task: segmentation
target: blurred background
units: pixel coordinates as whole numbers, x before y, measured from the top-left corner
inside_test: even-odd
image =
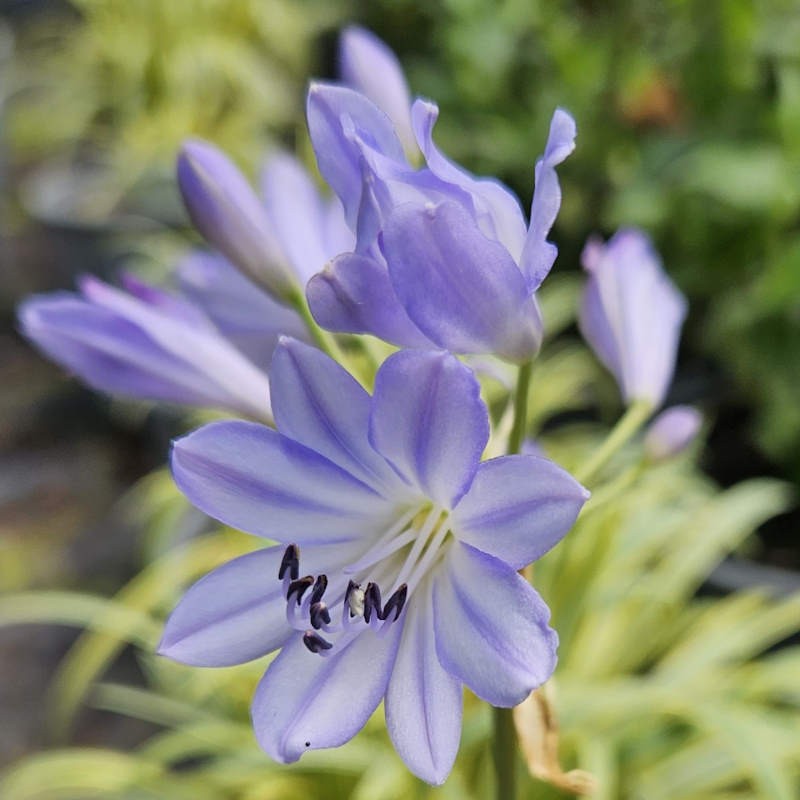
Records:
[[[167,500],[144,513],[132,486],[164,463],[170,439],[191,424],[177,411],[109,400],[85,389],[38,356],[15,331],[14,306],[28,293],[72,288],[75,277],[87,271],[112,280],[122,267],[161,280],[191,239],[172,178],[178,144],[190,133],[215,141],[252,172],[275,145],[310,156],[302,115],[304,87],[311,76],[334,77],[337,32],[345,22],[360,22],[383,38],[401,58],[413,92],[436,99],[442,110],[436,134],[445,152],[475,173],[499,176],[529,205],[534,167],[554,106],[566,107],[578,122],[578,149],[560,170],[564,202],[553,236],[561,248],[557,268],[567,287],[578,279],[580,251],[588,235],[636,224],[652,234],[668,271],[691,301],[671,402],[697,403],[708,416],[708,438],[701,457],[702,473],[723,488],[760,474],[800,485],[800,7],[795,0],[671,0],[429,0],[0,0],[0,592],[77,587],[109,596],[141,569],[143,535],[150,553],[159,552],[158,530],[178,540],[203,528],[204,520]],[[47,626],[0,629],[0,767],[49,743],[44,696],[55,666],[76,636],[73,630]],[[767,583],[779,593],[800,589],[800,513],[789,510],[772,517],[701,585],[701,592],[717,596]],[[82,714],[70,742],[130,749],[153,731],[151,723],[93,710]],[[123,656],[113,665],[113,680],[123,681],[138,671],[133,658]],[[597,405],[600,418],[618,413],[610,383]],[[149,498],[163,489],[150,477]]]

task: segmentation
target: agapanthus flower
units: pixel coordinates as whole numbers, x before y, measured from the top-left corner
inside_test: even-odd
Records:
[[[665,410],[650,424],[644,438],[644,446],[646,454],[651,461],[664,461],[677,455],[687,448],[694,440],[702,427],[703,415],[697,408],[687,405],[676,405]]]
[[[80,281],[80,293],[60,292],[28,298],[18,311],[22,332],[48,356],[98,390],[136,398],[223,409],[262,419],[270,419],[267,367],[278,338],[282,333],[302,338],[308,333],[298,314],[251,280],[221,252],[196,251],[183,258],[176,269],[180,293],[169,293],[129,276],[124,278],[125,293],[91,277]],[[261,183],[263,200],[249,198],[250,187],[233,166],[211,146],[194,143],[188,145],[193,167],[203,175],[203,191],[228,182],[227,188],[218,192],[230,199],[223,207],[236,219],[236,194],[229,186],[247,186],[244,194],[270,252],[297,287],[334,255],[351,247],[354,240],[344,221],[339,200],[323,198],[302,165],[291,156],[276,153],[264,166]],[[233,238],[244,223],[230,223],[220,216],[223,233],[208,237],[224,244],[225,237]]]
[[[687,310],[686,300],[663,270],[660,259],[647,235],[637,229],[622,229],[605,244],[592,238],[584,249],[582,260],[589,277],[582,298],[579,315],[579,324],[582,334],[602,362],[613,374],[627,403],[642,399],[656,407],[662,404],[673,375],[681,329]]]
[[[61,292],[28,298],[20,307],[18,314],[22,332],[44,353],[95,389],[129,397],[220,408],[271,421],[268,377],[243,355],[223,336],[201,309],[185,299],[162,291],[129,276],[125,280],[127,293],[94,278],[86,277],[80,281],[80,294]]]
[[[526,221],[517,197],[499,181],[473,176],[444,156],[433,142],[433,128],[439,112],[435,103],[419,99],[412,104],[410,123],[425,164],[419,170],[409,163],[391,119],[366,96],[346,87],[318,82],[310,87],[307,105],[308,124],[320,171],[342,202],[348,223],[358,238],[354,252],[338,256],[306,286],[309,306],[320,325],[334,331],[374,334],[398,345],[412,347],[439,347],[462,353],[491,353],[519,363],[536,355],[542,339],[542,323],[534,294],[553,265],[557,249],[547,238],[560,206],[561,194],[555,168],[574,149],[575,123],[562,108],[554,114],[544,155],[537,161],[530,225]],[[367,61],[368,49],[359,56]]]
[[[224,666],[247,661],[281,648],[259,685],[251,708],[259,745],[278,762],[294,762],[307,750],[341,745],[358,732],[383,699],[387,726],[396,749],[412,771],[430,783],[441,783],[450,771],[459,744],[463,684],[494,706],[514,706],[550,676],[556,664],[557,634],[548,626],[549,612],[541,598],[517,571],[552,548],[572,525],[588,494],[567,472],[544,458],[518,454],[479,462],[489,435],[488,415],[472,371],[445,351],[408,350],[391,355],[378,371],[372,397],[339,365],[310,346],[288,339],[278,344],[270,371],[276,431],[252,422],[232,421],[209,424],[175,443],[171,462],[177,485],[197,507],[224,523],[280,543],[223,564],[189,589],[168,621],[159,652],[193,665]]]

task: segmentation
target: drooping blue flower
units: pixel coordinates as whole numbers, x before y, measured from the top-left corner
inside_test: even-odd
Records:
[[[582,298],[579,316],[579,324],[582,334],[604,365],[613,373],[625,401],[646,400],[656,408],[663,403],[674,371],[681,328],[687,311],[686,300],[663,270],[660,259],[647,235],[636,229],[619,230],[606,244],[594,238],[588,242],[582,256],[583,264],[589,276]]]
[[[199,406],[218,407],[257,418],[271,420],[267,375],[246,358],[226,339],[199,308],[183,298],[163,292],[130,277],[126,279],[127,293],[93,278],[86,277],[80,283],[81,294],[62,292],[28,298],[18,310],[21,330],[41,351],[96,389],[130,397]]]
[[[342,86],[315,84],[310,87],[307,108],[309,127],[320,170],[342,201],[348,222],[357,236],[355,252],[339,256],[307,284],[307,296],[312,313],[322,326],[335,331],[371,333],[401,346],[436,346],[463,353],[492,353],[518,363],[529,359],[539,350],[542,334],[541,317],[533,294],[551,269],[557,249],[547,239],[562,197],[555,169],[574,149],[575,123],[563,109],[555,111],[544,156],[535,165],[536,182],[529,226],[526,222],[518,199],[496,180],[474,177],[448,159],[437,149],[432,136],[439,109],[432,103],[418,99],[412,106],[412,126],[426,165],[416,170],[406,159],[390,119],[365,96]]]
[[[93,279],[83,280],[80,294],[61,292],[29,298],[19,309],[21,331],[47,355],[96,389],[125,396],[222,409],[270,420],[266,370],[280,334],[303,338],[308,334],[299,316],[247,277],[220,252],[196,251],[183,258],[176,268],[180,294],[167,293],[126,276],[125,293]],[[259,217],[258,229],[270,240],[270,251],[299,287],[331,257],[352,247],[354,239],[346,225],[339,200],[323,198],[300,163],[289,155],[277,154],[268,160],[262,174],[263,199],[251,203],[251,214]],[[235,168],[223,160],[225,175]],[[224,234],[233,237],[236,225]]]
[[[551,675],[556,663],[557,634],[548,626],[549,610],[517,571],[552,548],[572,525],[588,493],[560,467],[541,457],[518,455],[479,462],[489,435],[488,417],[474,374],[454,357],[442,351],[401,350],[379,368],[372,397],[344,369],[317,350],[292,340],[281,340],[271,366],[272,401],[277,430],[242,421],[213,423],[174,443],[172,466],[176,483],[196,506],[222,522],[280,543],[222,565],[190,588],[168,621],[159,652],[193,665],[222,666],[247,661],[281,648],[258,687],[251,712],[260,746],[278,762],[295,762],[306,750],[337,746],[352,738],[384,699],[388,730],[396,749],[412,771],[430,783],[441,783],[450,771],[459,744],[463,683],[494,706],[514,706]]]

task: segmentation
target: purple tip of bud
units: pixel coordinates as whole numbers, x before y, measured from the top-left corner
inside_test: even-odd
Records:
[[[687,448],[696,437],[702,425],[703,419],[701,412],[692,406],[684,405],[678,405],[670,408],[661,413],[648,428],[644,442],[645,451],[649,459],[654,462],[663,461],[675,456]]]
[[[276,240],[261,202],[252,187],[231,160],[219,149],[207,142],[191,138],[183,144],[177,160],[177,181],[187,211],[193,224],[208,242],[248,276],[262,286],[276,299],[286,301],[297,291],[295,278],[287,266]]]

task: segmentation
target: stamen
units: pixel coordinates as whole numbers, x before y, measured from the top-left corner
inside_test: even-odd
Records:
[[[440,507],[434,505],[429,512],[408,555],[404,564],[396,578],[395,583],[398,586],[405,582],[408,582],[408,578],[421,554],[426,544],[429,537],[441,518],[443,511]]]
[[[296,602],[299,606],[305,593],[314,583],[314,578],[310,574],[299,579],[293,580],[289,585],[286,596],[287,602],[291,601],[293,594],[297,595]]]
[[[344,604],[348,611],[350,617],[363,616],[364,612],[364,606],[365,594],[358,584],[350,580],[344,596]]]
[[[413,530],[406,531],[399,539],[392,541],[414,518],[420,510],[416,506],[403,515],[379,537],[377,541],[356,561],[346,567],[343,571],[347,574],[351,574],[362,571],[380,561],[414,539],[417,533]]]
[[[278,579],[283,580],[288,570],[292,582],[297,580],[299,576],[299,548],[294,544],[290,544],[286,549],[282,558],[278,574]]]
[[[369,624],[373,611],[375,611],[377,617],[382,620],[381,599],[381,594],[378,585],[373,582],[369,582],[364,592],[364,610],[363,614],[365,622]]]
[[[330,649],[334,646],[317,633],[308,629],[303,636],[303,643],[309,651],[316,654],[320,654]]]
[[[321,574],[316,578],[310,600],[312,605],[320,602],[328,586],[328,580],[327,575]]]
[[[310,620],[312,627],[318,630],[324,625],[330,624],[331,620],[329,610],[324,602],[318,602],[312,604],[310,608]]]
[[[416,565],[407,581],[412,591],[427,572],[440,553],[440,548],[449,532],[449,526],[443,523],[436,532],[427,550],[424,555]]]
[[[394,610],[394,619],[390,621],[396,621],[400,615],[406,602],[408,590],[407,584],[402,584],[389,598],[383,608],[382,613],[378,614],[379,619],[386,620]]]

